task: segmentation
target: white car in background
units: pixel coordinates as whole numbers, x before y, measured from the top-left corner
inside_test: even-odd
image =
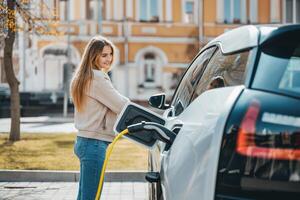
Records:
[[[148,102],[154,107],[165,110],[164,115],[159,116],[146,109],[130,103],[120,116],[116,128],[117,133],[129,126],[129,133],[127,137],[149,147],[151,151],[149,162],[150,171],[145,178],[151,182],[150,199],[181,200],[233,200],[300,199],[300,75],[299,71],[300,61],[300,25],[289,25],[280,27],[254,26],[250,25],[238,28],[223,34],[212,41],[203,48],[191,63],[179,84],[169,105],[165,103],[165,94],[153,95]]]

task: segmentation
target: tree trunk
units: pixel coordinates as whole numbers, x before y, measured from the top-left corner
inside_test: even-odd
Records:
[[[9,11],[13,11],[7,14],[7,19],[6,19],[8,31],[7,37],[5,38],[4,55],[4,62],[5,72],[8,84],[9,84],[11,94],[10,98],[11,120],[11,126],[9,140],[11,141],[15,141],[20,140],[20,103],[19,86],[19,82],[15,75],[13,68],[13,62],[12,58],[13,52],[13,47],[15,39],[16,23],[16,17],[15,13],[16,1],[14,0],[8,0],[7,3],[7,7]]]

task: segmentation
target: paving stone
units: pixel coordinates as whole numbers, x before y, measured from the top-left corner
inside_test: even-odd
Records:
[[[78,190],[78,183],[70,182],[0,182],[0,200],[72,200],[76,199]],[[104,186],[102,195],[101,200],[148,200],[148,184],[143,182],[144,183],[130,182],[106,182]]]

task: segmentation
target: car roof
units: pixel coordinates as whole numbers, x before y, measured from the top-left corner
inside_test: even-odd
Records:
[[[220,46],[222,53],[227,54],[228,54],[246,49],[254,47],[259,45],[259,41],[260,37],[264,37],[265,38],[273,31],[279,27],[281,25],[274,24],[276,25],[257,25],[259,26],[252,25],[248,25],[239,27],[226,32],[223,34],[217,37],[208,43],[203,49],[205,49],[210,46],[217,44]]]
[[[276,42],[277,39],[281,38],[285,38],[295,43],[299,43],[300,25],[300,24],[291,24],[287,25],[284,25],[272,30],[261,27],[260,30],[261,34],[260,39],[260,45],[264,43],[269,43]],[[292,37],[293,35],[297,37]]]
[[[249,48],[254,47],[258,45],[259,31],[257,27],[253,25],[246,25],[248,26],[243,26],[233,29],[222,34],[211,41],[206,45],[204,49],[207,47],[217,44],[219,44],[221,51],[225,54],[234,52]]]

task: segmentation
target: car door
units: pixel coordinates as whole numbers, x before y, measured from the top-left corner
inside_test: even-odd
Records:
[[[166,120],[170,123],[166,126],[175,132],[180,131],[181,125],[181,121],[176,121],[176,117],[188,106],[196,85],[196,78],[202,73],[206,66],[209,60],[216,50],[216,46],[208,48],[198,55],[192,62],[188,69],[183,76],[173,96],[172,101],[170,108],[165,111],[163,115]],[[159,172],[161,165],[161,159],[164,155],[165,144],[159,141],[156,146],[152,149],[149,157],[149,161],[150,165],[149,170]],[[160,187],[153,189],[158,191],[154,195],[158,200],[161,196]]]
[[[181,128],[171,148],[161,153],[161,168],[160,170],[161,182],[164,198],[173,200],[180,199],[213,199],[214,177],[214,170],[217,162],[219,145],[222,135],[222,131],[225,124],[225,119],[236,99],[244,87],[243,86],[233,87],[223,87],[226,86],[243,85],[245,71],[249,55],[249,51],[242,52],[229,55],[223,55],[220,49],[214,49],[212,55],[204,63],[200,56],[195,61],[182,80],[173,98],[170,110],[165,112],[172,112],[173,115],[166,114],[166,127],[171,129],[181,124]],[[223,88],[219,89],[215,89],[211,87],[211,83],[217,80]]]

